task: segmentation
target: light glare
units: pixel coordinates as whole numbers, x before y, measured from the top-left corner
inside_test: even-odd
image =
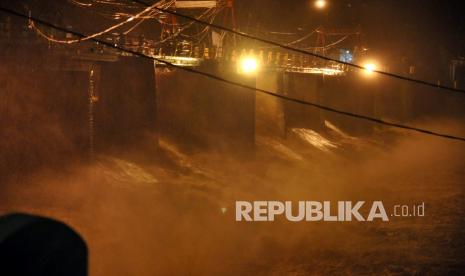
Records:
[[[364,65],[364,67],[366,71],[366,73],[370,74],[373,73],[376,69],[376,65],[372,63],[368,63]]]
[[[315,3],[315,7],[319,9],[322,9],[326,7],[326,1],[324,0],[316,0]]]
[[[258,68],[258,64],[256,59],[251,57],[247,57],[243,59],[242,58],[240,65],[241,72],[247,74],[251,74],[256,72]]]

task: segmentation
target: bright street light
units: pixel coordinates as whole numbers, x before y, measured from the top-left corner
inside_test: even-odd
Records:
[[[240,60],[239,68],[239,72],[243,74],[255,74],[258,69],[258,60],[253,57],[245,57]]]
[[[377,69],[377,65],[374,63],[372,62],[368,62],[363,65],[364,70],[362,71],[367,75],[372,75]]]
[[[324,9],[326,6],[327,5],[326,0],[316,0],[314,3],[315,7],[318,9]]]
[[[376,65],[372,63],[368,63],[364,65],[365,70],[366,70],[371,73],[372,72],[375,70],[376,70]]]

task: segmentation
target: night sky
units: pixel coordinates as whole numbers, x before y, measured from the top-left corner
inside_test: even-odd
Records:
[[[294,36],[266,37],[281,42],[291,41],[318,27],[353,29],[359,27],[363,33],[360,39],[361,46],[367,48],[369,54],[381,62],[393,72],[402,73],[411,65],[416,67],[417,77],[431,81],[448,80],[450,60],[465,55],[465,19],[461,12],[461,1],[446,1],[396,0],[392,1],[382,0],[328,0],[328,7],[322,11],[315,9],[312,0],[235,0],[235,10],[239,30],[265,37],[269,31],[296,33]],[[112,25],[116,21],[106,21],[90,9],[83,9],[72,5],[67,1],[51,1],[26,0],[22,1],[7,1],[10,5],[22,9],[25,13],[30,7],[35,15],[62,25],[72,25],[74,29],[89,33],[95,32]],[[156,22],[146,22],[133,33],[157,38],[158,34],[154,30],[158,28]],[[216,22],[222,25],[222,19]]]
[[[316,10],[308,0],[293,0],[289,1],[275,0],[236,0],[240,27],[253,32],[253,28],[267,28],[280,31],[297,31],[299,26],[309,30],[322,25],[326,26],[347,28],[360,26],[363,33],[362,40],[363,46],[370,49],[371,53],[393,67],[399,63],[412,64],[420,68],[423,72],[423,77],[432,79],[436,76],[440,78],[445,78],[448,72],[448,66],[450,59],[465,55],[465,20],[461,7],[462,1],[446,1],[396,0],[392,1],[380,0],[338,0],[328,1],[328,5],[325,11]]]
[[[259,25],[281,31],[291,31],[304,26],[310,29],[322,25],[328,25],[334,27],[355,27],[360,24],[366,37],[366,43],[381,50],[389,49],[398,51],[416,50],[420,50],[441,45],[451,51],[464,54],[465,18],[461,11],[461,1],[425,1],[413,0],[397,1],[375,0],[368,1],[358,0],[337,0],[329,1],[326,11],[320,11],[313,8],[309,0],[293,0],[289,1],[275,0],[236,0],[239,20],[242,28]],[[391,49],[397,45],[398,49]]]

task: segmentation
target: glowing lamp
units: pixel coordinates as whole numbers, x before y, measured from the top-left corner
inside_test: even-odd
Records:
[[[257,72],[258,68],[258,60],[252,57],[245,57],[240,60],[239,69],[240,73],[245,74],[254,74]]]
[[[316,0],[314,3],[316,8],[319,9],[324,9],[326,6],[327,5],[326,0]]]
[[[372,63],[368,63],[363,66],[365,68],[366,72],[370,74],[374,72],[376,69],[376,65]]]

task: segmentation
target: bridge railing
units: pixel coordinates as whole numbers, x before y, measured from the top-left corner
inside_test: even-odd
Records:
[[[227,64],[234,64],[246,56],[254,57],[263,69],[305,73],[310,73],[330,75],[338,75],[343,74],[348,70],[345,66],[332,62],[327,62],[323,60],[306,55],[301,54],[276,48],[236,48],[232,47],[226,48],[197,45],[191,41],[180,39],[176,39],[168,40],[163,43],[143,36],[134,36],[113,32],[99,37],[99,38],[116,46],[141,53],[150,56],[159,58],[181,66],[199,66],[206,60],[213,60],[220,63]],[[11,24],[11,20],[8,16],[6,19],[0,21],[0,38],[11,40],[26,40],[25,43],[31,43],[34,37],[38,40],[44,40],[25,24],[20,26]],[[121,55],[126,56],[132,54],[106,47],[101,44],[91,44],[75,43],[76,47],[71,49],[80,53],[90,50],[94,55],[103,54]],[[70,34],[63,35],[51,29],[46,30],[51,37],[63,39],[74,39]],[[57,49],[64,48],[69,49],[69,44],[61,44],[49,43],[48,47]]]

